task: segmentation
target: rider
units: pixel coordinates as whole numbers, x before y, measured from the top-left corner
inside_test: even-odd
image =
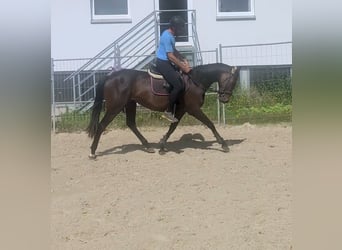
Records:
[[[173,113],[173,109],[179,95],[183,89],[183,82],[179,74],[173,64],[180,68],[182,72],[187,73],[191,72],[191,68],[187,60],[176,50],[175,45],[175,36],[179,35],[185,25],[185,21],[181,17],[177,16],[173,16],[169,23],[169,27],[161,34],[160,40],[159,47],[157,51],[157,57],[156,66],[159,71],[170,85],[172,86],[169,98],[169,105],[163,116],[165,118],[172,122],[178,122],[178,119],[174,117]]]

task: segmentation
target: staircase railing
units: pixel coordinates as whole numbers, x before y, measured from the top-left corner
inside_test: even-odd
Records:
[[[195,59],[194,65],[201,65],[203,62],[200,46],[200,45],[197,32],[196,21],[196,12],[192,12],[191,14],[192,20],[191,24],[192,28],[192,32],[194,51],[194,61]]]
[[[185,11],[190,13],[190,20],[188,22],[191,28],[191,35],[189,34],[189,41],[193,47],[194,57],[195,59],[193,63],[196,65],[202,63],[202,60],[196,28],[196,15],[195,10],[166,10],[164,11],[154,11],[148,15],[128,31],[100,52],[77,70],[65,78],[64,81],[72,81],[74,90],[74,103],[82,107],[84,103],[91,101],[93,99],[95,91],[95,85],[94,80],[97,73],[107,71],[112,68],[115,70],[123,68],[130,68],[141,69],[149,63],[155,56],[155,52],[159,43],[160,29],[160,16],[162,12],[178,11]]]

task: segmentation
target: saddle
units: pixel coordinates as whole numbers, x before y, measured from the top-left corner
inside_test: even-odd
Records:
[[[154,59],[149,65],[149,66],[148,70],[147,70],[150,76],[156,79],[163,80],[164,80],[164,78],[158,70],[156,66],[156,62]]]
[[[150,76],[151,82],[151,90],[153,94],[161,96],[166,96],[170,93],[172,86],[166,81],[162,75],[158,70],[156,66],[156,62],[154,59],[149,65],[149,67],[147,71]],[[189,78],[187,75],[182,74],[180,75],[185,85],[185,89],[187,89]]]

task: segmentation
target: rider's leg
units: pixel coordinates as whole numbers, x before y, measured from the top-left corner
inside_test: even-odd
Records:
[[[174,106],[177,101],[179,95],[182,91],[183,89],[183,85],[182,80],[178,72],[176,72],[174,68],[169,61],[157,60],[156,64],[158,69],[165,79],[171,86],[171,90],[169,98],[169,106],[167,110],[169,112],[174,113]]]

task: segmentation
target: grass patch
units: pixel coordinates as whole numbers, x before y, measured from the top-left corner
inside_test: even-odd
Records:
[[[225,119],[227,124],[241,124],[246,122],[253,123],[267,123],[290,122],[292,118],[292,88],[289,78],[281,78],[254,84],[249,90],[244,90],[238,85],[235,90],[230,102],[222,107],[222,105],[217,106],[217,98],[216,94],[207,95],[202,110],[214,124],[218,122],[218,108],[220,108],[222,120],[223,112],[225,112]],[[84,131],[88,125],[90,117],[90,111],[84,112],[72,111],[68,111],[57,118],[56,124],[57,132],[63,132]],[[144,108],[138,108],[137,112],[136,121],[138,127],[158,127],[169,126],[170,123],[161,117],[162,113],[148,110]],[[108,128],[126,128],[126,119],[125,115],[122,111],[113,121]],[[193,117],[186,114],[181,120],[180,125],[197,125],[201,123]]]

